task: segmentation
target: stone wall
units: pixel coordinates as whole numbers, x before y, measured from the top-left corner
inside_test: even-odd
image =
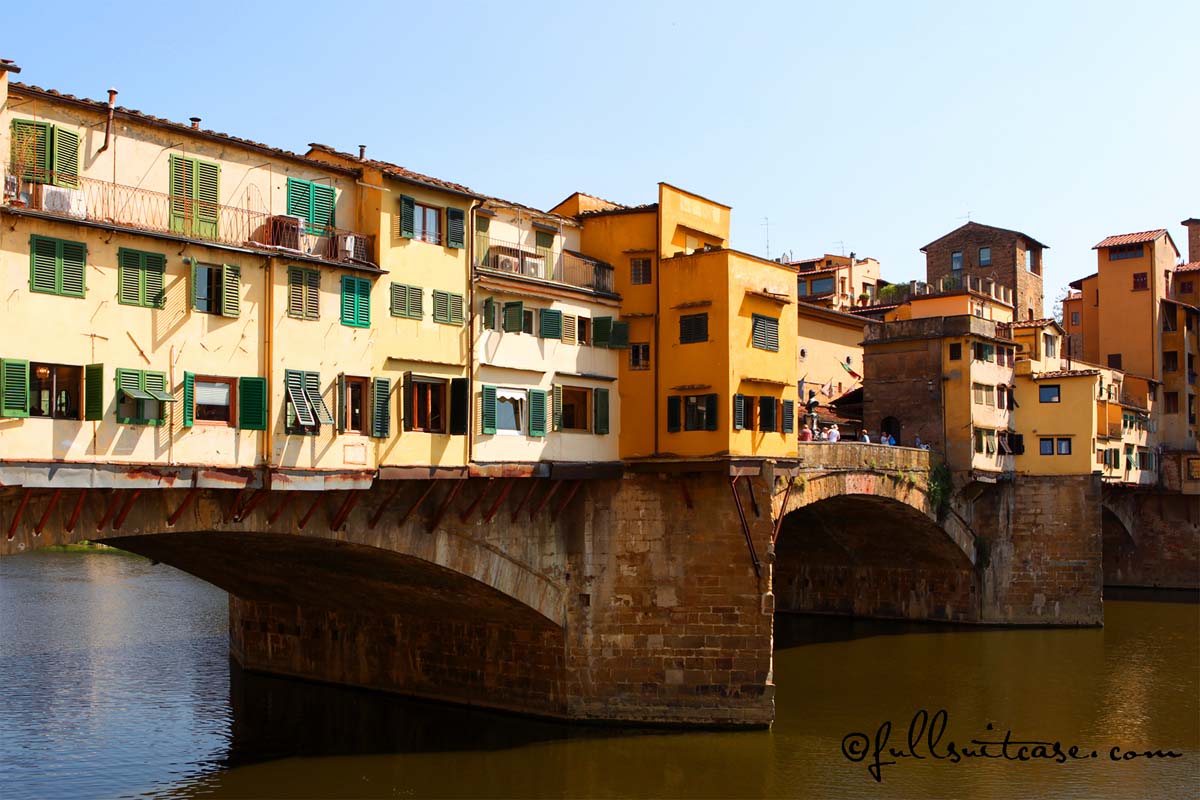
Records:
[[[1104,585],[1108,586],[1200,589],[1200,497],[1132,489],[1113,488],[1105,491],[1103,522],[1103,548]]]
[[[951,254],[957,250],[963,253],[962,275],[994,279],[997,283],[1013,290],[1016,318],[1027,319],[1027,309],[1032,309],[1035,319],[1043,315],[1043,277],[1029,270],[1027,260],[1031,255],[1026,246],[1037,247],[1012,231],[969,223],[925,248],[927,263],[927,281],[932,283],[953,272],[951,268]],[[991,247],[991,266],[979,266],[979,251],[981,247]]]

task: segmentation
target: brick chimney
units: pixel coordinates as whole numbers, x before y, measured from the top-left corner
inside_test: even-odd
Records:
[[[1200,218],[1190,218],[1181,222],[1188,230],[1188,263],[1200,261]]]

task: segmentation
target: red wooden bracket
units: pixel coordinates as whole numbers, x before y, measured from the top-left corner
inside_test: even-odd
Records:
[[[246,519],[266,498],[268,491],[265,487],[256,490],[245,504],[241,508],[235,516],[233,522],[240,522]]]
[[[136,501],[142,492],[142,489],[134,489],[125,503],[120,512],[114,520],[112,528],[115,531],[120,529],[127,517]]]
[[[397,480],[392,490],[385,500],[381,502],[377,509],[370,519],[368,525],[368,529],[374,529],[382,517],[383,514],[403,486],[403,482]]]
[[[330,524],[330,531],[337,531],[343,526],[363,493],[363,490],[351,490],[337,513]]]
[[[488,478],[484,483],[483,489],[477,497],[460,515],[460,521],[466,523],[483,500],[490,490],[493,480],[492,478]]]
[[[308,510],[303,516],[299,522],[298,529],[303,531],[313,515],[324,496],[324,492],[314,492],[315,496]]]
[[[267,521],[269,525],[274,525],[285,508],[289,505],[292,498],[291,492],[287,491],[282,491],[279,502],[276,507],[269,515]]]
[[[22,516],[31,496],[33,490],[27,487],[15,513],[7,534],[7,539],[12,540],[15,536],[16,531]]]
[[[35,536],[39,536],[46,525],[52,512],[59,500],[62,490],[60,489],[54,489],[46,508],[38,522],[34,528],[34,532]]]
[[[525,506],[535,491],[539,483],[537,479],[530,479],[530,485],[528,489],[517,506],[513,511],[511,515],[511,521],[516,522],[519,514]]]
[[[69,533],[73,532],[80,516],[82,512],[89,489],[85,488],[79,491],[80,493],[66,526],[66,531]]]
[[[437,484],[437,481],[430,479],[424,491],[399,521],[398,525],[402,527],[413,514],[414,514],[427,498]]]
[[[234,495],[230,511],[225,520],[227,524],[231,522],[237,522],[239,519],[241,504],[241,500],[243,493],[243,489],[237,489]]]
[[[547,493],[530,511],[530,519],[533,519],[550,500],[562,485],[563,481],[556,479]]]
[[[772,540],[772,544],[776,543],[780,532],[783,519],[787,512],[787,506],[794,486],[797,478],[793,475],[789,480],[782,504],[780,510],[780,516],[775,522]]]
[[[561,513],[566,508],[580,488],[582,481],[576,480],[573,481],[570,489],[566,495],[559,503],[551,515],[551,520],[555,521]]]
[[[188,491],[183,500],[174,512],[169,515],[166,521],[168,526],[174,526],[181,517],[184,512],[193,502],[200,491],[199,487],[192,486]]]
[[[686,507],[690,510],[695,508],[692,498],[688,489],[686,480],[682,476],[679,480],[680,487]]]
[[[744,508],[736,488],[741,476],[738,476],[731,479],[730,486],[740,520],[742,528],[755,572],[756,576],[761,578],[761,567],[749,528]]]
[[[456,480],[454,486],[447,495],[430,525],[427,530],[431,533],[439,526],[450,505],[468,480],[464,478]]]
[[[511,491],[515,484],[516,478],[509,478],[506,482],[497,498],[481,520],[485,523],[489,523],[497,513],[500,507]]]
[[[105,513],[97,524],[96,530],[101,531],[104,529],[115,514],[122,498],[122,494],[120,490],[114,490],[112,499]]]
[[[750,499],[752,510],[756,518],[761,516],[753,488],[753,481],[747,478],[747,491]]]

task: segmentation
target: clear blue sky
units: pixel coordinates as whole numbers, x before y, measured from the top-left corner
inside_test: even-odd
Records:
[[[767,217],[772,257],[789,249],[797,258],[845,249],[878,258],[891,281],[924,276],[921,246],[970,219],[1024,231],[1051,246],[1046,256],[1046,309],[1065,282],[1095,270],[1091,246],[1108,234],[1165,227],[1186,252],[1181,219],[1200,215],[1200,61],[1197,54],[1200,2],[968,3],[508,3],[370,2],[201,3],[195,11],[176,5],[67,2],[8,4],[0,53],[24,68],[18,80],[98,99],[115,85],[122,105],[178,120],[200,115],[204,126],[301,152],[313,140],[351,151],[364,142],[369,155],[537,207],[550,207],[576,189],[628,204],[653,201],[656,181],[673,183],[733,206],[733,246],[764,255]],[[58,47],[28,33],[52,25]]]

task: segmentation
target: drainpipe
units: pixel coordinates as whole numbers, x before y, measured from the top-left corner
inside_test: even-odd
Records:
[[[111,139],[111,131],[114,119],[115,102],[115,98],[119,91],[111,87],[108,91],[109,96],[105,132],[105,137],[103,146],[96,152],[96,156],[104,152],[109,148]]]
[[[662,398],[660,392],[660,376],[659,367],[662,357],[662,343],[660,338],[661,293],[662,273],[661,263],[662,259],[661,238],[662,212],[663,203],[661,186],[660,186],[656,213],[655,254],[653,268],[657,277],[655,281],[655,304],[653,320],[653,337],[654,347],[651,357],[654,376],[653,411],[654,444],[653,455],[658,456],[660,449],[659,420],[660,416],[659,405]]]
[[[470,212],[468,216],[470,225],[469,231],[464,233],[468,240],[466,251],[468,259],[466,267],[468,307],[468,343],[467,364],[468,397],[467,460],[468,465],[473,462],[474,434],[474,426],[471,417],[474,410],[474,347],[476,338],[475,327],[476,309],[474,271],[474,247],[476,236],[477,213],[479,206],[477,201],[472,200],[469,206]]]
[[[273,390],[275,385],[273,366],[273,338],[272,334],[274,322],[274,257],[267,256],[264,263],[265,277],[265,293],[263,307],[264,329],[263,338],[263,374],[267,382],[267,390],[265,394],[266,418],[268,422],[265,430],[261,434],[261,451],[265,477],[264,488],[270,488],[269,479],[270,475],[272,446],[274,431],[273,427],[275,418],[272,409]]]

